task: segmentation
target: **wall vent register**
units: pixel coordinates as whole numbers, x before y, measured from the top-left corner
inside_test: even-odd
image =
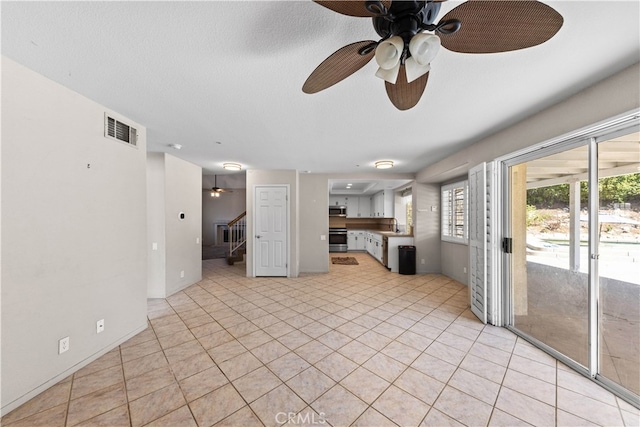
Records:
[[[105,115],[105,137],[112,138],[117,140],[128,144],[133,146],[137,146],[137,130],[133,127],[122,122],[106,114]]]

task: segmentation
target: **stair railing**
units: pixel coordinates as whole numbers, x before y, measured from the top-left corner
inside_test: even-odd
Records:
[[[227,224],[228,228],[229,238],[229,255],[230,257],[234,256],[241,247],[244,247],[246,240],[246,211],[237,217]]]

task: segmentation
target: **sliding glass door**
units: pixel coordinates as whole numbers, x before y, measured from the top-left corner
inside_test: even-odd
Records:
[[[640,150],[639,135],[636,133],[607,140],[597,144],[598,156],[598,186],[599,204],[598,253],[599,333],[599,373],[604,377],[620,385],[636,394],[640,394],[640,272],[640,169]]]
[[[581,208],[586,208],[586,194],[581,198],[581,187],[588,186],[588,146],[581,146],[510,166],[512,260],[511,269],[513,326],[528,335],[557,350],[583,366],[588,366],[589,335],[587,242],[589,225]]]
[[[594,133],[516,157],[505,162],[506,216],[504,235],[509,239],[508,274],[508,326],[518,333],[584,373],[636,402],[640,389],[640,138],[637,124]]]

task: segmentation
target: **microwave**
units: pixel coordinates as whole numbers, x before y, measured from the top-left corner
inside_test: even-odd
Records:
[[[345,206],[329,206],[329,216],[332,217],[346,217],[347,215],[347,207]]]

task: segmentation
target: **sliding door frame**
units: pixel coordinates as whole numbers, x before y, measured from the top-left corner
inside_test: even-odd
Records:
[[[513,315],[514,297],[511,284],[511,255],[502,251],[501,284],[503,321],[506,328],[573,369],[636,407],[640,407],[640,398],[634,393],[600,374],[599,319],[600,312],[598,262],[599,231],[598,154],[598,144],[619,135],[636,131],[640,128],[640,110],[630,112],[563,136],[544,142],[496,159],[499,184],[502,203],[502,217],[499,241],[511,237],[511,216],[510,167],[543,157],[588,145],[589,159],[588,179],[589,183],[589,227],[588,330],[589,359],[586,367],[546,344],[516,328],[513,324]]]

